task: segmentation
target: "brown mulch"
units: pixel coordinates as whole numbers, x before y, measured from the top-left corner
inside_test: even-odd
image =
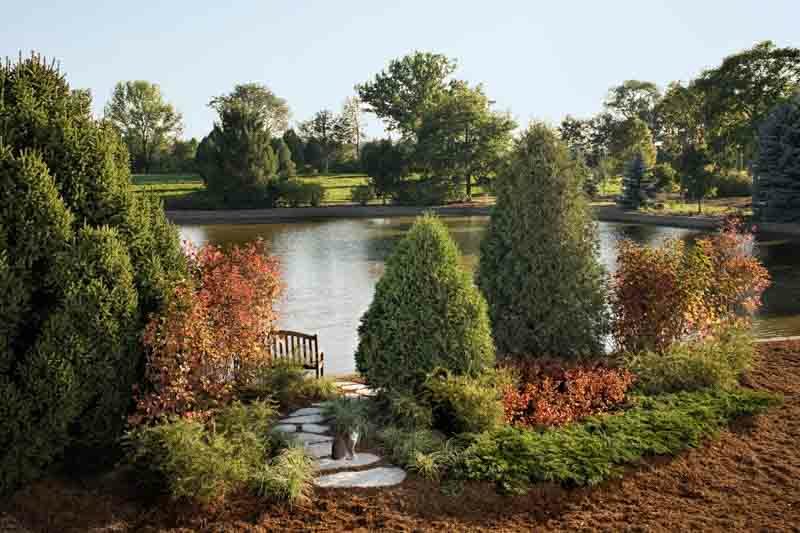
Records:
[[[437,486],[412,477],[396,489],[316,490],[311,503],[293,508],[263,504],[250,497],[231,498],[228,504],[215,510],[189,507],[130,493],[130,486],[113,475],[91,481],[45,480],[23,490],[0,508],[32,531],[437,531],[576,531],[800,531],[800,342],[760,345],[760,361],[746,382],[751,387],[784,393],[786,402],[763,416],[739,422],[718,439],[677,458],[652,460],[620,479],[591,489],[567,490],[555,486],[539,485],[525,496],[507,497],[497,495],[489,484],[467,484],[458,496],[445,496]]]

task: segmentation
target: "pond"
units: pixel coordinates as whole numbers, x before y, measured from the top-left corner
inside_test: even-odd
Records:
[[[353,373],[359,319],[372,300],[375,285],[382,273],[385,259],[413,222],[412,216],[371,219],[341,219],[268,224],[239,225],[225,224],[180,226],[182,238],[198,244],[209,242],[220,245],[247,242],[261,237],[269,244],[271,252],[280,258],[286,289],[279,310],[281,328],[320,334],[320,349],[326,353],[326,375]],[[756,252],[769,269],[774,283],[764,296],[764,305],[754,325],[759,337],[800,335],[800,240],[760,236]],[[600,222],[599,229],[601,262],[610,270],[615,269],[616,241],[624,237],[651,244],[673,237],[691,240],[704,232],[668,227]],[[477,263],[480,243],[487,223],[488,217],[444,217],[444,221],[461,250],[463,267],[472,271]]]

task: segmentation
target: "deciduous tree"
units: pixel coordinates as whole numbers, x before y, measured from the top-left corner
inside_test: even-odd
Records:
[[[389,130],[397,130],[406,136],[414,136],[421,124],[422,114],[446,89],[446,80],[456,69],[456,62],[444,55],[418,51],[399,59],[392,60],[387,69],[377,74],[373,80],[356,86],[360,98],[376,116],[386,121]]]
[[[165,102],[159,86],[142,80],[118,82],[105,109],[105,116],[118,129],[126,143],[133,160],[135,169],[149,174],[154,159],[160,150],[164,150],[169,142],[177,137],[182,132],[182,117],[171,104]]]

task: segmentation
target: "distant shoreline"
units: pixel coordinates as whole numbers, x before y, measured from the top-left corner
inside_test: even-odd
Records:
[[[433,212],[442,217],[461,216],[490,216],[491,205],[461,205],[426,207],[409,206],[351,205],[341,205],[317,207],[256,209],[206,210],[166,210],[167,217],[174,223],[182,225],[247,224],[281,223],[342,218],[383,218],[407,216],[415,216],[427,212]],[[613,205],[593,205],[595,215],[599,221],[655,225],[703,230],[715,229],[719,222],[719,217],[664,215],[648,214],[623,210]],[[800,224],[763,223],[757,228],[760,233],[800,236]]]

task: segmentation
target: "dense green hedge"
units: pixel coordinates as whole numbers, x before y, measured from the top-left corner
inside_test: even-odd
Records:
[[[435,217],[428,215],[418,219],[387,260],[384,274],[378,283],[373,301],[363,317],[359,329],[359,345],[355,357],[358,370],[373,386],[390,390],[417,390],[422,386],[428,373],[436,367],[442,367],[456,374],[476,374],[494,363],[494,355],[485,302],[466,272],[459,264],[459,251],[444,225]]]
[[[551,428],[540,432],[509,427],[493,433],[483,433],[461,456],[460,473],[467,479],[495,481],[501,490],[523,491],[531,482],[552,481],[577,485],[596,484],[619,472],[621,466],[637,462],[644,456],[673,455],[689,447],[695,447],[736,418],[761,412],[779,402],[773,395],[742,389],[730,391],[707,389],[701,391],[679,393],[653,397],[637,397],[635,406],[621,413],[591,417],[580,423],[558,428]]]
[[[119,435],[143,358],[137,337],[147,314],[156,310],[185,266],[175,228],[167,222],[159,205],[144,197],[136,197],[131,189],[127,151],[114,130],[92,117],[89,93],[72,90],[53,64],[35,56],[0,68],[0,338],[0,493],[38,475],[42,468],[69,448],[71,461],[85,456],[78,452],[105,446]]]

